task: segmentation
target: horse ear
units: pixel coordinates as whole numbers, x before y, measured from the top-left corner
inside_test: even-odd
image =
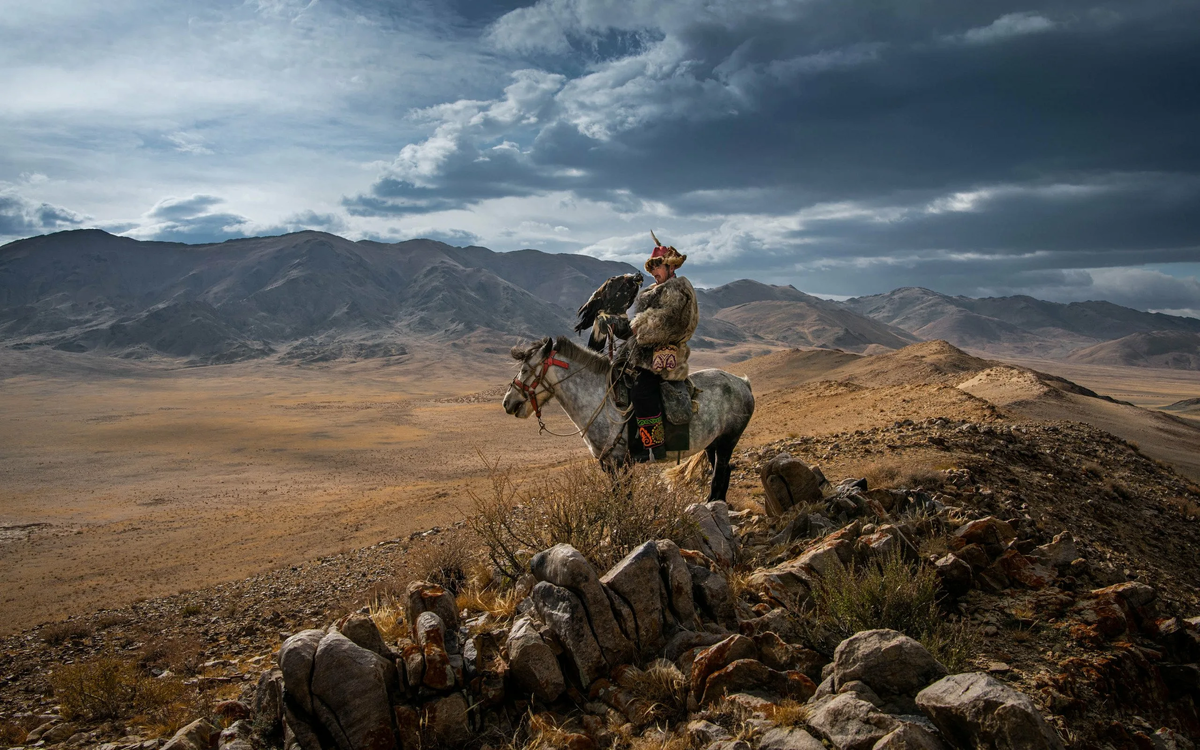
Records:
[[[555,341],[553,337],[547,337],[544,341],[541,352],[543,358],[549,356],[555,348]]]

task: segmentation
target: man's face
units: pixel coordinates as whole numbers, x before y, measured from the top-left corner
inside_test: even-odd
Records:
[[[663,283],[670,276],[670,269],[664,264],[660,263],[660,264],[652,268],[651,273],[657,283]]]

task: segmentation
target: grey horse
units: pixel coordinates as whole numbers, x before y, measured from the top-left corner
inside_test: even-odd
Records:
[[[569,435],[581,435],[592,455],[610,470],[629,461],[629,453],[625,437],[627,413],[614,403],[610,379],[611,365],[606,357],[576,344],[566,337],[554,338],[547,337],[526,347],[514,347],[512,355],[520,364],[520,369],[504,396],[503,405],[507,413],[523,419],[535,414],[541,424],[541,410],[551,399],[556,399],[578,429]],[[680,457],[692,456],[681,469],[681,475],[700,471],[705,457],[712,468],[709,500],[724,500],[729,486],[730,472],[729,459],[753,413],[754,399],[748,380],[717,369],[706,369],[691,373],[691,379],[699,390],[698,407],[691,419],[689,432],[691,449]]]

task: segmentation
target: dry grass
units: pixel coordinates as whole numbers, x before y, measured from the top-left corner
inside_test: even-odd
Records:
[[[633,693],[645,700],[651,705],[651,716],[646,717],[652,721],[666,721],[670,722],[682,720],[687,714],[687,701],[688,681],[676,665],[669,660],[659,659],[648,665],[646,669],[634,674],[630,688]]]
[[[174,637],[153,636],[148,638],[145,645],[139,652],[138,663],[145,668],[156,668],[168,670],[176,674],[197,674],[204,659],[205,642],[196,635],[182,635]]]
[[[27,735],[29,730],[18,724],[7,720],[0,720],[0,744],[7,747],[12,746],[19,746],[23,744]]]
[[[867,480],[869,488],[909,489],[924,488],[940,488],[944,480],[944,474],[932,463],[916,461],[891,459],[874,461],[862,467],[858,473]]]
[[[469,584],[456,598],[456,604],[460,609],[466,609],[470,611],[488,613],[493,623],[498,621],[507,623],[513,618],[518,600],[518,593],[515,588],[499,589],[495,587],[480,587],[474,584]]]
[[[154,678],[141,670],[132,662],[109,657],[83,663],[62,666],[50,676],[50,682],[65,718],[86,720],[123,719],[145,716],[151,721],[162,720],[175,712],[171,708],[185,696],[184,686],[179,680]]]
[[[441,540],[419,547],[409,558],[410,571],[420,580],[425,580],[442,586],[456,595],[465,587],[468,571],[476,560],[475,545],[471,540],[456,538],[449,540]]]
[[[926,537],[920,542],[919,549],[920,556],[924,559],[935,557],[939,558],[950,552],[948,538],[944,535],[939,534]]]
[[[811,708],[804,704],[799,703],[791,699],[785,699],[779,703],[768,706],[766,710],[767,718],[784,727],[799,727],[804,725],[811,712]]]
[[[380,596],[373,599],[369,605],[369,615],[379,631],[385,643],[393,643],[409,635],[405,606],[391,596]]]
[[[896,552],[858,566],[839,569],[825,576],[813,590],[811,600],[814,609],[797,620],[808,641],[821,652],[831,656],[838,642],[860,631],[881,628],[899,631],[919,641],[952,672],[961,671],[974,644],[973,631],[967,625],[948,622],[938,606],[939,586],[936,574],[931,568],[907,562]]]
[[[64,622],[54,623],[46,626],[41,629],[39,636],[42,641],[51,645],[60,645],[70,640],[90,637],[94,631],[91,625],[81,621],[69,620]]]
[[[1170,498],[1166,501],[1168,505],[1186,519],[1190,521],[1193,521],[1200,517],[1200,504],[1189,498],[1178,497],[1176,498]]]
[[[497,463],[488,463],[492,491],[483,497],[472,493],[473,511],[467,525],[481,539],[492,564],[508,579],[515,579],[528,570],[528,562],[532,554],[560,543],[570,543],[599,570],[606,570],[647,539],[670,539],[681,542],[693,532],[693,524],[683,510],[698,498],[683,490],[672,489],[658,471],[649,466],[637,466],[613,476],[607,475],[592,461],[571,463],[562,472],[533,481],[528,485],[517,485],[510,469],[501,469]]]

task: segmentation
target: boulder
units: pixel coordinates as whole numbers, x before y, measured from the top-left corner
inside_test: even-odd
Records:
[[[1009,549],[1000,555],[993,566],[1003,572],[1010,581],[1014,581],[1028,588],[1036,590],[1043,588],[1055,579],[1055,572],[1051,569],[1036,563],[1015,549]]]
[[[450,689],[455,685],[456,675],[451,663],[451,658],[445,646],[446,632],[444,624],[440,616],[435,611],[427,611],[420,614],[416,621],[415,635],[423,657],[424,665],[422,684],[431,689],[439,691]]]
[[[355,613],[346,616],[336,624],[337,630],[357,645],[373,652],[386,659],[393,659],[397,657],[385,643],[382,636],[372,618],[365,614]]]
[[[705,686],[710,675],[737,660],[758,658],[758,650],[753,640],[741,635],[733,635],[697,653],[692,663],[690,678],[691,692],[699,700],[704,693]]]
[[[746,692],[790,698],[800,701],[807,700],[815,691],[816,687],[809,678],[797,672],[785,673],[770,669],[755,659],[738,659],[719,670],[710,674],[705,682],[701,703],[708,703],[727,695]]]
[[[680,627],[691,628],[697,623],[692,587],[691,576],[678,546],[671,540],[659,540],[655,542],[660,564],[660,572],[667,597],[667,606]]]
[[[282,706],[283,688],[283,678],[280,669],[271,669],[261,674],[256,687],[253,705],[253,715],[263,734],[267,736],[277,735],[280,730],[283,716]]]
[[[838,695],[817,705],[808,718],[808,725],[829,741],[837,750],[870,750],[875,744],[899,725],[899,721],[890,715],[880,712],[871,704],[847,693]]]
[[[314,659],[320,642],[325,636],[324,631],[312,629],[300,632],[288,638],[279,649],[278,661],[287,694],[299,708],[309,714],[313,713],[313,708],[310,687],[314,664]]]
[[[567,662],[582,687],[586,688],[595,680],[607,671],[608,666],[588,620],[587,611],[578,597],[568,589],[542,580],[535,585],[530,597],[539,617],[557,637],[569,658]]]
[[[800,728],[792,727],[775,727],[766,731],[763,735],[758,746],[759,750],[825,750],[824,745],[805,730]]]
[[[814,679],[820,679],[821,669],[827,661],[821,654],[805,647],[788,643],[782,640],[776,632],[769,631],[752,636],[759,653],[759,659],[767,666],[778,671],[798,671]]]
[[[822,500],[821,481],[808,465],[786,453],[781,453],[763,465],[760,475],[765,494],[765,508],[769,516],[779,516],[794,507]]]
[[[719,500],[714,502],[692,504],[685,509],[685,513],[696,523],[697,532],[692,538],[682,543],[682,548],[696,551],[725,567],[729,567],[736,563],[738,556],[738,541],[732,530],[727,505]]]
[[[973,581],[972,568],[967,562],[953,553],[948,553],[935,562],[934,567],[943,589],[952,596],[960,596],[970,590]]]
[[[992,557],[998,556],[1008,544],[1016,538],[1016,532],[1009,523],[991,516],[969,522],[958,529],[951,539],[952,548],[957,549],[970,544],[978,544]]]
[[[535,555],[530,562],[531,573],[541,582],[546,582],[568,590],[582,603],[595,640],[609,666],[631,662],[636,652],[634,645],[623,633],[614,614],[609,596],[595,571],[583,555],[570,545],[563,543]]]
[[[392,711],[389,693],[396,683],[395,664],[373,652],[358,646],[334,629],[321,640],[315,657],[311,686],[315,714],[341,750],[395,750],[396,742],[392,727]]]
[[[928,684],[946,675],[947,671],[919,642],[896,631],[883,629],[859,632],[841,642],[835,650],[833,666],[834,688],[839,689],[843,684],[856,680],[866,683],[887,703],[895,702],[899,708],[909,709],[913,707],[912,697]]]
[[[882,738],[873,746],[872,750],[945,750],[945,745],[933,734],[916,723],[905,722]]]
[[[411,692],[415,692],[423,683],[425,668],[425,662],[422,647],[408,638],[402,640],[397,644],[400,655],[397,660],[397,664],[402,666],[401,671],[405,681],[405,687]]]
[[[468,720],[468,703],[461,693],[454,693],[446,697],[427,703],[424,708],[425,724],[435,742],[433,747],[458,747],[470,741],[471,735]]]
[[[653,542],[646,542],[633,550],[600,579],[601,583],[617,595],[632,610],[636,641],[642,657],[649,657],[657,653],[664,643],[665,617],[669,614],[664,607],[667,597],[663,587],[657,545]]]
[[[822,577],[842,571],[845,563],[850,560],[852,548],[849,542],[839,539],[825,539],[809,548],[799,556],[796,562],[800,565],[809,568]]]
[[[528,617],[524,616],[517,619],[509,633],[506,646],[509,657],[510,675],[515,685],[525,694],[532,694],[545,703],[555,701],[565,688],[565,681],[556,656],[546,644]]]
[[[1030,698],[983,673],[965,673],[945,677],[921,691],[916,697],[916,703],[951,743],[966,747],[989,747],[998,750],[1062,750],[1063,746],[1056,733],[1045,721]]]
[[[198,719],[178,730],[167,743],[163,746],[163,750],[207,750],[216,744],[220,733],[220,729],[204,719]],[[46,741],[50,742],[61,741],[43,736]]]
[[[1070,532],[1064,531],[1054,537],[1050,543],[1036,547],[1030,556],[1055,569],[1060,569],[1070,565],[1074,560],[1079,558],[1078,550],[1074,538]]]
[[[689,565],[688,570],[691,575],[693,596],[703,612],[714,622],[731,629],[737,627],[737,614],[733,598],[725,578],[721,575],[701,566]]]
[[[807,601],[816,582],[816,578],[810,567],[797,560],[790,560],[770,568],[757,570],[749,577],[748,586],[782,605],[797,606]]]
[[[689,722],[686,728],[687,735],[696,745],[705,746],[717,741],[729,739],[733,736],[723,727],[706,720],[697,719]]]
[[[443,587],[422,580],[408,584],[407,591],[408,606],[406,611],[410,632],[416,632],[417,620],[426,610],[436,613],[443,623],[445,630],[445,648],[448,653],[455,654],[460,652],[460,645],[458,641],[458,610],[454,595]]]

